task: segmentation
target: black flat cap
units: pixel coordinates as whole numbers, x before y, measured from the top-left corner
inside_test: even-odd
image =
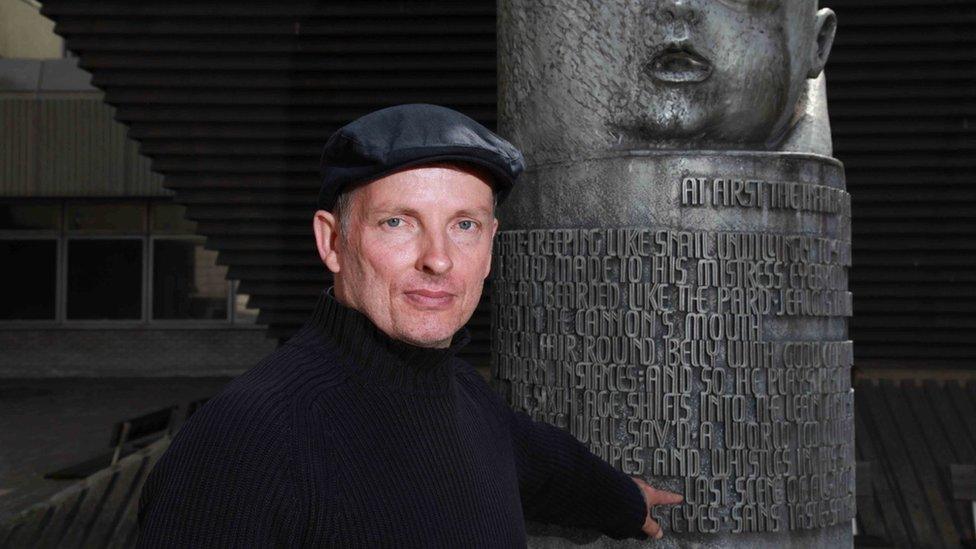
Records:
[[[524,168],[522,153],[511,144],[469,117],[448,108],[427,104],[407,104],[382,109],[363,116],[336,131],[328,140],[323,151],[320,164],[322,183],[317,205],[320,209],[331,210],[339,193],[348,185],[369,182],[405,168],[433,162],[454,161],[473,164],[485,168],[494,176],[499,203],[503,200]]]

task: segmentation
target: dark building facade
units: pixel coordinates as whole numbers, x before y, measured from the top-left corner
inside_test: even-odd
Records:
[[[173,192],[162,188],[162,177],[150,170],[149,163],[103,101],[103,94],[89,84],[90,74],[77,68],[75,59],[0,59],[0,261],[4,266],[0,274],[0,376],[27,378],[51,376],[209,376],[237,374],[274,347],[254,321],[257,317],[217,256],[184,215],[185,207],[172,201]]]

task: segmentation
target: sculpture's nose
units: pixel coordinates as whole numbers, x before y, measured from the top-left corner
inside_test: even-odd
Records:
[[[667,31],[669,40],[676,41],[686,40],[689,35],[689,28],[697,24],[700,19],[698,9],[691,0],[667,0],[662,3],[660,15],[663,24],[663,28]]]

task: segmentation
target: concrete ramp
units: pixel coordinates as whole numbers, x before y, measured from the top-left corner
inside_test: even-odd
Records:
[[[144,481],[157,460],[170,445],[170,438],[166,437],[122,459],[115,465],[102,470],[12,517],[0,526],[0,549],[39,548],[114,548],[133,547],[136,541],[138,501]]]

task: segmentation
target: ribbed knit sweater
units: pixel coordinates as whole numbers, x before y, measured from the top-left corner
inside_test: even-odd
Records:
[[[447,349],[420,348],[388,337],[362,313],[344,306],[326,290],[319,298],[311,317],[290,340],[229,384],[186,422],[149,476],[143,490],[139,511],[141,547],[525,547],[525,519],[595,529],[615,538],[647,538],[640,530],[647,513],[642,493],[633,480],[594,455],[569,433],[511,410],[470,365],[454,355],[471,337],[462,328]]]

